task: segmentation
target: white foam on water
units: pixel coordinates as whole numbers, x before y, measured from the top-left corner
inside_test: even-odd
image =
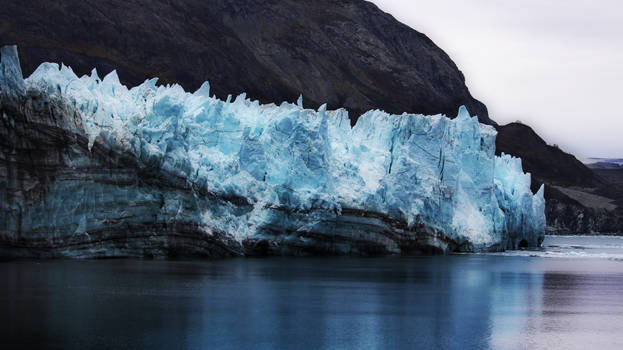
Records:
[[[623,261],[623,237],[617,236],[547,236],[540,250],[514,250],[497,253],[483,253],[488,255],[551,258],[582,259],[604,259],[616,261]]]

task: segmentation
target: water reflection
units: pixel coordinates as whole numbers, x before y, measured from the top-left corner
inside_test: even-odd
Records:
[[[599,333],[602,347],[620,345],[623,322],[622,273],[623,263],[603,261],[591,268],[578,261],[564,262],[540,258],[465,255],[446,257],[362,259],[346,258],[288,258],[177,262],[157,261],[80,261],[10,262],[0,264],[4,287],[0,293],[0,319],[5,326],[0,328],[1,348],[40,347],[65,349],[91,347],[120,348],[232,348],[435,348],[458,349],[579,346]]]
[[[490,339],[490,347],[497,349],[530,348],[534,346],[532,337],[534,330],[540,328],[538,316],[542,309],[542,295],[543,275],[526,272],[503,272],[498,274],[496,283],[492,287],[492,293],[494,309],[492,313],[492,335]]]

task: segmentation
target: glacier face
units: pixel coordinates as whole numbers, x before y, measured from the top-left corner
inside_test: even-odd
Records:
[[[166,253],[171,246],[198,245],[197,240],[206,240],[233,255],[322,253],[341,254],[403,253],[496,250],[541,244],[545,227],[543,188],[534,196],[530,190],[530,175],[523,173],[520,159],[495,155],[495,129],[480,123],[462,106],[456,118],[407,114],[391,115],[378,110],[365,113],[352,128],[346,110],[329,111],[324,104],[317,110],[304,109],[301,102],[261,105],[243,95],[223,101],[211,96],[208,82],[192,94],[177,86],[157,86],[155,78],[131,89],[122,85],[114,71],[100,79],[95,69],[90,76],[77,77],[69,67],[45,62],[28,78],[23,81],[15,48],[2,49],[0,85],[4,105],[24,103],[28,108],[3,114],[6,129],[22,118],[42,132],[48,127],[71,136],[63,137],[64,147],[54,154],[59,164],[49,182],[33,180],[29,188],[42,187],[35,199],[26,200],[27,184],[11,184],[11,169],[6,170],[7,195],[16,201],[2,204],[2,238],[6,246],[17,245],[26,246],[35,240],[41,249],[72,256],[151,255],[150,250]],[[187,232],[188,243],[171,242],[180,231]],[[10,130],[5,133],[17,140],[24,135]],[[84,247],[77,254],[67,242]],[[210,255],[215,249],[195,252]],[[46,112],[52,104],[58,112]],[[130,231],[120,235],[112,230]],[[116,242],[111,249],[106,241]]]

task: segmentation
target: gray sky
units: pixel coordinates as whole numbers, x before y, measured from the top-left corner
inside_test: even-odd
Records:
[[[398,20],[427,35],[451,57],[463,72],[472,95],[487,105],[491,118],[501,124],[519,120],[531,126],[550,144],[558,144],[562,149],[579,157],[623,157],[623,2],[616,0],[526,0],[519,1],[500,0],[371,0],[383,10],[391,14]]]

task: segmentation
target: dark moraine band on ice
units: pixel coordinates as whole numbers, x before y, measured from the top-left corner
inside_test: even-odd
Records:
[[[523,173],[519,158],[494,156],[496,130],[480,123],[462,106],[456,120],[440,115],[392,115],[376,110],[365,113],[352,128],[345,110],[305,109],[300,102],[262,105],[243,95],[223,101],[211,96],[208,82],[194,93],[185,92],[180,86],[157,86],[155,78],[131,89],[121,85],[114,70],[101,80],[96,73],[78,78],[69,67],[45,62],[27,79],[23,79],[15,46],[3,48],[0,76],[1,141],[0,182],[0,255],[47,257],[178,256],[221,256],[279,254],[410,254],[492,250],[541,245],[545,228],[543,187],[534,196],[530,189],[530,174]]]

